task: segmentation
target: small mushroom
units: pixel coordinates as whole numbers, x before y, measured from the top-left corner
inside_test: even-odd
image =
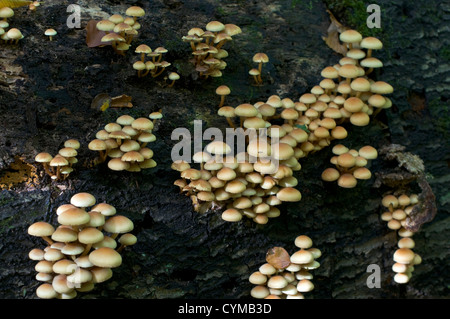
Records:
[[[44,34],[49,37],[49,40],[52,41],[53,41],[53,37],[57,34],[57,31],[54,29],[52,28],[48,28],[50,29],[45,30]]]

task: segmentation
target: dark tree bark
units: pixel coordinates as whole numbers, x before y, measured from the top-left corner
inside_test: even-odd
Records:
[[[347,146],[357,148],[366,145],[388,150],[371,163],[372,179],[359,183],[353,190],[322,182],[320,173],[329,165],[331,146],[301,160],[302,168],[296,175],[303,198],[299,203],[282,204],[281,215],[260,226],[248,219],[238,223],[223,222],[218,211],[195,212],[188,197],[181,195],[172,183],[180,176],[171,169],[171,132],[178,127],[192,128],[193,120],[201,120],[204,127],[227,127],[226,120],[216,115],[219,101],[215,88],[224,83],[231,88],[227,105],[264,101],[273,94],[295,100],[321,81],[320,70],[337,63],[341,57],[322,41],[330,22],[327,6],[347,27],[358,27],[350,14],[363,25],[367,14],[355,0],[352,7],[337,7],[335,1],[189,1],[167,0],[145,1],[82,1],[81,29],[70,29],[66,27],[68,1],[47,1],[33,13],[19,7],[11,21],[26,36],[16,45],[0,44],[0,183],[2,187],[0,194],[0,296],[7,299],[36,298],[35,263],[27,258],[31,248],[46,247],[43,242],[26,234],[28,226],[41,219],[56,225],[56,207],[69,202],[73,193],[86,192],[116,207],[117,211],[133,220],[138,243],[123,252],[123,262],[110,280],[78,298],[250,298],[251,285],[247,279],[265,260],[266,252],[273,247],[284,247],[290,254],[295,251],[294,238],[307,234],[321,251],[320,268],[313,271],[315,288],[305,298],[445,298],[449,296],[448,282],[450,211],[449,179],[450,147],[449,79],[450,33],[448,26],[450,5],[436,1],[397,2],[379,1],[382,11],[382,29],[374,33],[384,42],[384,49],[375,54],[385,66],[373,74],[374,78],[388,82],[395,88],[392,108],[381,112],[367,127],[346,126],[350,136],[344,141]],[[96,154],[86,148],[97,131],[120,115],[145,116],[161,109],[164,116],[154,133],[158,139],[151,144],[158,167],[138,173],[113,172],[104,165],[90,166]],[[131,48],[143,42],[153,48],[164,45],[169,51],[165,57],[182,77],[170,89],[163,78],[138,78],[131,65],[140,58],[131,50],[124,56],[117,55],[108,47],[88,48],[84,28],[90,19],[101,19],[115,13],[123,13],[132,4],[142,5],[148,14],[140,20],[142,27]],[[411,224],[415,231],[416,252],[424,259],[415,269],[409,283],[402,285],[393,282],[392,259],[399,238],[380,218],[382,196],[401,191],[422,194],[422,204]],[[180,39],[191,27],[204,27],[211,19],[238,25],[244,32],[225,45],[228,51],[227,66],[220,78],[198,79],[189,62],[191,47]],[[45,151],[54,154],[68,138],[78,139],[82,145],[74,171],[66,181],[53,182],[34,161],[35,154]],[[132,97],[133,108],[110,108],[103,112],[90,106],[95,96],[105,93],[112,97],[124,94]],[[271,59],[263,68],[264,86],[253,86],[248,71],[254,65],[251,59],[255,52],[265,52]],[[377,264],[381,270],[381,288],[369,288],[367,266]],[[52,42],[46,39],[41,29],[49,26],[59,31]],[[399,145],[399,152],[392,154],[393,145]]]

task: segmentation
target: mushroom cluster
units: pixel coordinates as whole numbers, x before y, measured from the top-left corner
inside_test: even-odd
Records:
[[[19,29],[14,27],[10,27],[8,20],[14,16],[14,11],[12,8],[8,7],[4,7],[0,8],[0,37],[3,41],[4,43],[17,44],[19,40],[23,39],[24,37],[22,33]]]
[[[97,22],[96,27],[97,30],[106,34],[101,38],[101,42],[105,45],[111,45],[114,50],[117,54],[124,55],[129,50],[132,40],[137,37],[138,31],[141,27],[141,23],[136,20],[145,15],[145,10],[138,6],[130,6],[125,13],[125,17],[119,14],[113,14],[108,19]]]
[[[321,256],[321,250],[312,247],[312,239],[305,235],[300,235],[295,240],[295,247],[301,248],[291,255],[282,247],[276,247],[269,249],[266,255],[266,263],[260,266],[258,270],[252,273],[249,278],[250,283],[255,284],[250,293],[253,298],[262,299],[304,299],[304,294],[313,290],[315,285],[312,282],[313,276],[310,271],[318,268],[321,265],[315,260]]]
[[[422,262],[422,258],[416,253],[413,250],[415,243],[412,237],[415,233],[405,228],[406,222],[414,207],[419,202],[417,194],[405,195],[407,194],[398,194],[395,196],[390,194],[384,196],[382,200],[382,206],[389,211],[382,212],[381,219],[386,222],[389,229],[396,231],[400,238],[397,243],[398,247],[393,256],[394,263],[392,270],[396,273],[394,277],[394,281],[401,284],[408,283],[414,270],[414,266],[419,264]]]
[[[268,58],[267,54],[259,52],[254,55],[252,59],[254,63],[258,63],[258,67],[250,69],[249,74],[250,75],[252,76],[254,80],[254,84],[259,86],[263,84],[263,81],[261,75],[262,69],[262,65],[269,62],[269,58]]]
[[[77,157],[80,144],[78,140],[74,139],[69,139],[64,142],[64,147],[59,150],[57,155],[53,157],[50,153],[46,152],[38,153],[35,157],[35,161],[42,164],[45,171],[51,178],[53,180],[65,180],[73,171],[73,164],[76,164],[78,161]]]
[[[54,298],[69,299],[75,298],[79,292],[87,292],[92,290],[96,284],[101,283],[111,278],[113,274],[112,269],[118,267],[123,263],[121,253],[124,247],[134,245],[138,240],[131,232],[134,227],[133,222],[125,216],[116,214],[116,208],[106,203],[97,203],[95,197],[88,193],[82,192],[72,196],[69,203],[59,206],[56,211],[57,219],[59,224],[56,228],[49,223],[42,221],[32,224],[28,229],[28,235],[40,237],[48,244],[44,249],[34,248],[29,253],[29,258],[37,262],[35,266],[36,273],[36,279],[43,283],[37,288],[36,293],[39,298],[50,299]]]
[[[137,70],[138,77],[144,77],[150,74],[153,78],[157,77],[163,73],[163,72],[172,64],[162,59],[163,55],[169,51],[163,47],[158,47],[153,50],[146,44],[141,44],[135,49],[135,53],[139,54],[140,60],[133,63],[133,69]],[[146,56],[152,58],[146,61]]]
[[[357,180],[367,180],[372,177],[372,173],[366,166],[370,160],[376,159],[378,157],[378,153],[376,149],[369,145],[364,146],[358,150],[348,148],[342,144],[337,144],[332,149],[334,156],[329,160],[337,168],[328,168],[323,171],[321,177],[323,181],[330,182],[337,181],[338,185],[343,188],[354,188],[357,184]]]
[[[110,169],[116,171],[123,171],[138,172],[144,169],[154,168],[157,164],[153,159],[153,151],[147,147],[147,144],[156,140],[156,136],[152,132],[156,121],[162,117],[161,112],[152,112],[148,118],[144,117],[135,118],[129,115],[123,115],[118,117],[115,122],[107,123],[102,130],[97,132],[95,138],[89,143],[88,148],[99,153],[96,164],[102,163],[108,160],[107,164]]]
[[[247,152],[239,153],[235,155],[231,154],[231,147],[223,141],[214,141],[208,144],[203,151],[193,154],[193,160],[198,167],[193,167],[187,162],[180,160],[173,163],[171,168],[180,172],[181,177],[173,183],[180,188],[180,192],[190,197],[195,211],[203,212],[211,208],[225,209],[221,215],[222,219],[229,222],[238,222],[245,216],[251,219],[258,224],[266,224],[270,219],[280,216],[280,210],[276,207],[284,202],[296,202],[301,200],[301,193],[294,188],[297,184],[297,179],[291,175],[297,167],[298,162],[292,156],[293,150],[288,144],[280,143],[275,145],[265,144],[261,141],[255,139],[250,141],[247,147]],[[272,153],[276,160],[283,164],[276,165],[265,156],[259,156],[258,151]]]
[[[241,28],[234,24],[224,24],[218,21],[211,21],[205,26],[205,30],[198,27],[191,28],[186,35],[182,37],[182,41],[190,43],[193,57],[189,60],[195,67],[200,76],[206,78],[210,76],[213,77],[222,77],[222,71],[228,66],[224,60],[228,56],[228,52],[222,48],[225,43],[232,41],[232,37],[241,33]]]

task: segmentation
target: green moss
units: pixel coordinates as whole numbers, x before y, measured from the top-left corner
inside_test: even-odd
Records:
[[[367,12],[367,8],[368,4],[364,1],[358,0],[324,0],[328,8],[336,17],[340,22],[347,26],[359,31],[364,37],[371,36],[377,36],[382,32],[383,28],[371,28],[367,27],[367,18],[369,17],[370,13]],[[381,6],[381,15],[384,19],[383,13],[383,9]]]
[[[440,49],[439,54],[444,60],[449,61],[450,61],[450,45],[448,45],[446,46],[441,48],[441,51]]]

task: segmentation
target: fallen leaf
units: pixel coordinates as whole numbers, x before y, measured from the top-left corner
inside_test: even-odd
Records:
[[[125,95],[119,95],[121,96],[114,97],[111,99],[111,103],[110,107],[126,107],[130,108],[133,106],[131,102],[132,98],[132,97]]]
[[[277,269],[283,269],[287,268],[290,264],[290,256],[286,250],[284,248],[280,247],[274,247],[270,249],[269,249],[267,253],[266,254],[266,261]]]
[[[344,26],[338,21],[337,20],[331,12],[331,11],[327,10],[328,13],[330,17],[331,22],[330,25],[327,30],[327,36],[322,38],[328,46],[336,52],[340,54],[345,56],[347,52],[347,50],[346,46],[341,43],[339,39],[339,35],[344,31],[348,29],[348,28]]]
[[[96,27],[98,21],[94,20],[91,20],[87,23],[86,28],[86,42],[89,48],[90,47],[99,47],[110,45],[112,44],[110,43],[101,42],[102,37],[106,35],[107,34],[103,31],[99,31]]]

